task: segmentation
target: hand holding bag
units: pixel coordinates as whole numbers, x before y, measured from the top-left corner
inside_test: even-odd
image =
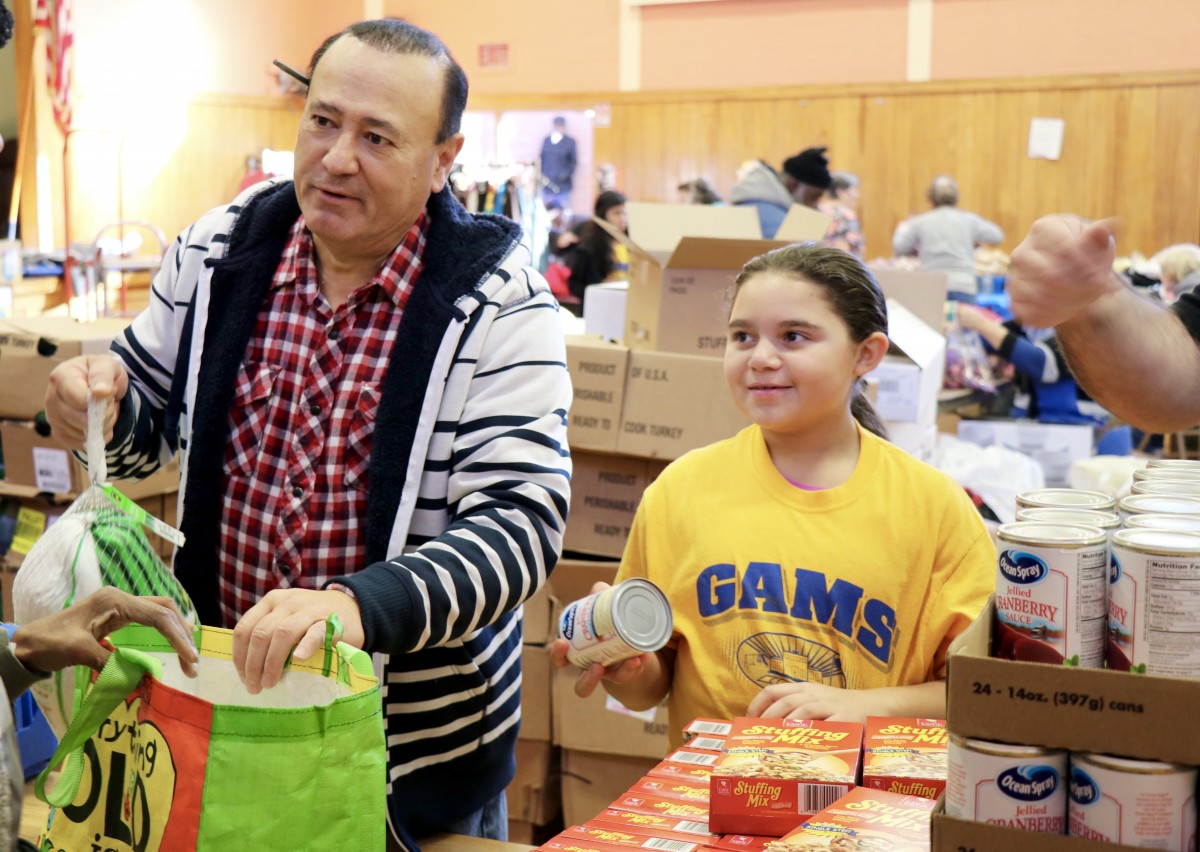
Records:
[[[238,678],[232,660],[232,631],[202,626],[196,633],[201,675],[193,681],[184,675],[168,642],[152,629],[135,624],[113,633],[114,652],[93,683],[76,687],[86,692],[50,764],[36,780],[36,794],[53,806],[41,846],[66,852],[211,850],[256,849],[384,849],[386,812],[385,743],[379,685],[367,653],[334,640],[337,616],[330,616],[325,649],[306,661],[289,660],[286,674],[275,688],[250,696]],[[49,773],[65,760],[66,764],[53,791],[45,789]]]

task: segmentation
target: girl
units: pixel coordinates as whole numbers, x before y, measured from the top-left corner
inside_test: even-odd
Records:
[[[862,380],[888,351],[886,303],[877,283],[861,262],[840,250],[806,243],[778,249],[747,262],[736,280],[725,355],[725,374],[735,401],[754,423],[732,438],[692,452],[671,464],[643,494],[617,578],[642,576],[658,584],[670,599],[676,629],[667,647],[608,667],[597,665],[579,675],[576,692],[588,696],[598,683],[630,709],[649,709],[668,694],[672,748],[681,742],[680,727],[696,716],[727,718],[740,715],[862,721],[867,715],[943,717],[947,644],[979,614],[994,584],[995,549],[979,514],[957,483],[883,440],[883,426],[862,392]],[[566,642],[559,639],[552,651],[557,665],[565,665]]]

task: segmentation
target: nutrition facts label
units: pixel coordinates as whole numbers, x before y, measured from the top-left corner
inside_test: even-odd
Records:
[[[1200,563],[1187,560],[1162,560],[1148,559],[1146,567],[1146,610],[1144,622],[1146,633],[1147,660],[1149,671],[1162,676],[1192,678],[1200,674]]]

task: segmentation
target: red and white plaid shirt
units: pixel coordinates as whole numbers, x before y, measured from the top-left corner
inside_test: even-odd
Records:
[[[278,588],[320,588],[327,579],[362,568],[366,557],[365,522],[371,440],[380,391],[405,305],[423,266],[427,219],[424,212],[370,282],[357,289],[336,311],[320,292],[312,238],[301,216],[292,229],[239,371],[224,465],[224,499],[220,527],[220,589],[223,621],[229,628],[269,591]]]

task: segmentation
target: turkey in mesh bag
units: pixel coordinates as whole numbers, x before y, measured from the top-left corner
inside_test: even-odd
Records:
[[[103,436],[104,402],[89,398],[87,446],[89,486],[37,541],[25,557],[12,586],[14,620],[20,625],[68,607],[104,586],[114,586],[135,595],[163,596],[172,599],[185,619],[198,623],[190,598],[160,558],[144,532],[143,521],[162,525],[118,493],[106,491],[107,470]],[[32,686],[33,695],[54,732],[61,737],[74,711],[76,676],[86,679],[91,671],[84,666],[60,671]],[[130,507],[124,510],[117,501]]]

